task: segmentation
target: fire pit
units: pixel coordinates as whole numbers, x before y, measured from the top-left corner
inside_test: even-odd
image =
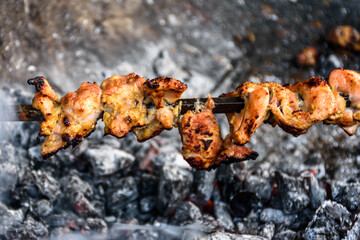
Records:
[[[258,160],[221,166],[213,171],[194,170],[186,163],[180,153],[181,143],[177,130],[165,131],[161,135],[143,143],[138,143],[132,134],[120,139],[109,136],[103,137],[103,124],[100,120],[95,132],[74,149],[67,149],[46,160],[42,159],[37,138],[39,124],[35,122],[17,123],[2,123],[0,150],[0,239],[247,239],[358,239],[360,235],[359,204],[360,195],[358,133],[350,138],[340,129],[325,125],[314,125],[307,133],[296,138],[268,125],[261,126],[248,145],[259,153]],[[283,84],[304,80],[312,76],[328,76],[333,69],[341,67],[359,71],[360,55],[355,49],[337,47],[326,39],[326,33],[339,25],[350,25],[360,31],[359,4],[355,1],[277,1],[265,3],[258,1],[151,1],[58,1],[54,3],[32,0],[25,0],[21,2],[5,1],[0,2],[0,56],[1,96],[3,104],[30,104],[33,94],[27,86],[26,79],[39,75],[46,76],[60,95],[78,88],[83,81],[100,83],[110,75],[134,72],[147,78],[165,75],[182,80],[189,86],[183,97],[205,97],[209,92],[214,96],[230,91],[244,81],[260,82],[271,81]],[[225,130],[226,120],[219,115],[218,121]]]

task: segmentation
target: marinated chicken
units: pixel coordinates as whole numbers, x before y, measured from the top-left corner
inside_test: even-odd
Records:
[[[145,121],[145,125],[137,128],[133,129],[133,131],[137,138],[141,142],[147,140],[157,135],[165,129],[171,129],[178,120],[180,115],[180,105],[173,106],[169,106],[176,102],[187,88],[186,84],[173,78],[160,77],[150,80],[146,80],[144,84],[144,97],[145,95],[144,103],[149,106],[147,110]]]
[[[337,124],[349,135],[353,135],[356,131],[360,124],[360,74],[354,71],[341,69],[336,69],[330,73],[328,82],[334,94],[338,108],[337,114],[326,122],[328,123]]]
[[[249,141],[252,135],[261,124],[262,124],[264,120],[268,118],[269,112],[268,113],[269,97],[270,97],[269,90],[265,87],[261,86],[261,84],[257,84],[249,82],[245,82],[245,83],[239,86],[236,91],[226,94],[222,95],[222,97],[241,97],[244,101],[244,108],[238,113],[226,114],[230,125],[230,132],[234,141],[238,144],[243,145]]]
[[[143,103],[144,99],[143,86],[145,79],[133,73],[128,75],[115,75],[103,81],[101,85],[102,97],[101,97],[104,110],[103,119],[105,126],[105,134],[110,134],[119,138],[123,137],[134,127],[146,125],[146,118],[147,108]]]
[[[309,127],[310,127],[314,124],[327,119],[337,111],[336,101],[333,93],[326,81],[320,78],[314,77],[302,82],[291,85],[288,85],[284,87],[278,84],[272,83],[266,83],[263,85],[267,87],[271,93],[272,97],[269,104],[271,112],[275,121],[283,130],[296,136],[305,133]]]
[[[88,136],[95,128],[98,119],[102,113],[101,96],[101,88],[95,83],[83,83],[79,89],[75,92],[68,93],[60,100],[55,101],[52,99],[58,99],[57,96],[44,78],[34,80],[29,80],[29,84],[33,84],[36,82],[43,81],[45,87],[41,89],[37,87],[38,91],[33,100],[33,106],[41,110],[44,116],[45,120],[42,124],[40,134],[46,136],[45,140],[41,148],[41,153],[45,158],[54,154],[59,150],[67,147],[70,145],[75,145],[81,141],[83,137]],[[48,94],[52,97],[50,98],[47,94]],[[50,118],[46,119],[48,115]]]
[[[222,147],[223,142],[221,136],[220,129],[212,112],[212,110],[216,105],[209,95],[207,101],[204,106],[197,106],[195,112],[189,111],[181,118],[180,133],[183,145],[182,150],[182,154],[185,160],[193,167],[199,169],[207,169],[213,166],[217,156]]]
[[[256,158],[258,154],[245,146],[260,125],[265,122],[277,125],[285,131],[295,136],[305,133],[312,125],[322,121],[327,124],[336,124],[345,130],[349,135],[353,135],[360,125],[360,74],[354,71],[341,69],[336,69],[330,75],[328,81],[317,77],[313,77],[303,82],[282,86],[275,83],[254,83],[246,82],[240,85],[235,91],[221,95],[220,97],[241,97],[244,101],[244,107],[227,114],[230,127],[230,132],[223,141],[213,111],[215,104],[209,95],[206,103],[196,105],[195,111],[187,111],[180,121],[181,105],[180,97],[187,87],[184,83],[172,78],[163,77],[147,80],[134,74],[113,76],[105,80],[100,87],[95,83],[83,83],[76,92],[66,94],[62,99],[57,96],[45,78],[39,77],[28,80],[29,85],[34,85],[37,91],[33,99],[33,107],[40,110],[44,117],[39,135],[46,137],[40,153],[45,157],[50,156],[60,149],[77,143],[94,130],[97,121],[103,113],[103,120],[105,124],[105,134],[110,134],[117,137],[124,137],[128,132],[133,131],[139,141],[144,141],[158,134],[165,129],[180,127],[180,132],[183,145],[182,152],[185,160],[192,166],[199,169],[209,169],[216,168],[219,164],[236,162]]]

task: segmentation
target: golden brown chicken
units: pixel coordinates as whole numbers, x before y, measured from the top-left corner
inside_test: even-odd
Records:
[[[326,81],[320,78],[314,77],[302,82],[291,85],[288,85],[284,87],[275,83],[265,83],[262,85],[267,87],[271,93],[272,97],[269,104],[275,122],[285,131],[295,136],[305,133],[309,127],[316,123],[323,121],[336,113],[337,109],[336,101],[333,93]]]
[[[57,121],[60,108],[60,103],[58,95],[54,91],[49,84],[47,80],[43,77],[36,77],[28,80],[28,85],[34,85],[37,91],[34,96],[32,105],[36,109],[40,110],[45,120],[41,124],[39,136],[43,136],[50,135],[53,130],[55,126]]]
[[[143,102],[144,101],[143,84],[145,83],[145,79],[133,73],[126,75],[115,75],[103,81],[101,85],[102,92],[102,102],[104,110],[103,119],[105,126],[105,134],[110,134],[119,138],[124,137],[133,127],[146,125],[146,120],[145,120],[147,109]]]
[[[230,125],[230,132],[232,135],[233,142],[234,140],[236,144],[245,145],[250,139],[252,135],[256,130],[268,117],[269,103],[269,99],[270,95],[268,89],[260,84],[257,84],[249,82],[244,82],[246,83],[240,85],[235,92],[230,93],[222,95],[222,97],[241,97],[244,101],[245,107],[241,109],[240,113],[236,113],[226,114]]]
[[[351,70],[337,69],[332,71],[329,77],[328,81],[330,86],[334,93],[336,100],[337,106],[339,106],[337,114],[328,120],[327,123],[337,124],[349,135],[353,135],[356,131],[360,124],[360,74]]]
[[[215,105],[209,94],[207,101],[204,106],[197,106],[195,112],[189,110],[181,119],[181,125],[179,129],[183,145],[182,152],[184,159],[193,167],[200,169],[208,169],[213,165],[218,154],[222,147],[222,142],[220,130],[212,110]]]
[[[180,114],[180,105],[173,106],[169,106],[174,103],[180,98],[182,94],[187,88],[186,84],[173,78],[160,77],[151,80],[147,80],[144,84],[144,93],[145,97],[144,102],[148,106],[145,121],[145,125],[132,129],[137,138],[141,142],[147,140],[157,135],[165,129],[170,129],[178,122]]]
[[[98,119],[101,115],[102,110],[101,99],[101,88],[95,83],[83,83],[77,91],[66,94],[60,101],[54,101],[50,98],[57,99],[57,97],[50,86],[44,78],[29,80],[29,84],[34,84],[43,81],[45,87],[41,89],[37,87],[37,90],[41,90],[34,96],[33,103],[34,108],[39,108],[43,113],[45,120],[42,124],[40,134],[46,136],[45,140],[41,148],[41,155],[45,158],[54,154],[59,150],[78,143],[85,137],[91,133],[95,128]],[[51,118],[46,119],[47,115]],[[49,94],[51,98],[47,94]]]

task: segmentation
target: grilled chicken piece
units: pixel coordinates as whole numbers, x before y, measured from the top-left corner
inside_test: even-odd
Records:
[[[252,135],[256,130],[268,117],[269,92],[268,89],[258,84],[253,83],[249,82],[245,82],[245,83],[239,86],[236,91],[226,94],[222,95],[222,97],[241,97],[244,101],[245,107],[238,113],[226,114],[230,125],[230,133],[232,134],[232,138],[236,144],[244,145],[249,141]]]
[[[221,163],[229,164],[231,163],[243,161],[251,159],[254,160],[258,157],[258,153],[245,146],[240,145],[236,145],[234,142],[231,134],[228,134],[225,138],[221,152],[217,156],[216,160],[212,166],[212,168],[216,168]]]
[[[103,120],[105,124],[105,134],[110,134],[119,138],[124,137],[133,127],[146,125],[146,120],[145,118],[147,111],[146,107],[143,103],[144,99],[143,86],[145,79],[133,73],[126,75],[115,75],[103,81],[100,88],[103,90],[102,101],[104,109]]]
[[[133,131],[137,138],[141,142],[147,140],[159,134],[165,129],[171,129],[178,120],[180,115],[180,106],[168,106],[174,103],[181,97],[181,95],[187,88],[186,84],[182,83],[182,82],[172,78],[163,77],[159,77],[151,80],[147,80],[144,84],[144,92],[145,98],[144,102],[148,105],[154,105],[154,107],[149,107],[147,110],[146,118],[145,120],[146,124],[140,127],[134,128]]]
[[[336,100],[337,104],[339,107],[337,114],[326,122],[328,123],[337,124],[349,135],[353,135],[356,131],[360,124],[360,74],[354,71],[341,69],[337,69],[332,71],[329,77],[328,81],[330,86],[334,93]]]
[[[51,113],[53,117],[50,124],[54,124],[54,127],[47,128],[46,131],[42,131],[43,135],[47,135],[41,149],[41,155],[45,158],[54,154],[59,150],[78,143],[85,137],[91,133],[95,128],[96,123],[102,112],[101,97],[101,88],[95,83],[83,83],[79,89],[75,92],[67,93],[60,101],[60,103],[56,102],[56,107],[47,112],[43,112],[46,123],[46,114]],[[33,102],[33,107],[43,106],[43,98],[35,96]],[[46,81],[48,91],[49,93],[53,92],[50,86]],[[49,105],[51,105],[47,99]]]
[[[350,26],[346,25],[342,26],[340,26],[334,29],[328,33],[327,38],[328,41],[333,44],[340,47],[349,49],[351,50],[360,51],[360,33],[354,28]]]
[[[34,85],[36,89],[37,93],[35,95],[33,99],[33,103],[32,104],[34,108],[40,110],[45,120],[41,124],[40,131],[39,135],[41,136],[50,135],[53,130],[55,126],[57,121],[60,108],[59,104],[60,104],[59,98],[58,96],[51,87],[48,82],[44,77],[36,77],[27,81],[29,85]]]
[[[193,167],[199,169],[206,169],[211,168],[215,161],[218,153],[222,147],[222,141],[219,126],[218,126],[212,110],[216,105],[209,95],[204,107],[197,106],[195,112],[189,111],[181,118],[181,125],[179,130],[183,145],[182,150],[182,154],[185,160]]]
[[[331,89],[324,79],[313,77],[303,82],[298,83],[291,85],[283,86],[273,83],[264,83],[263,85],[268,87],[272,95],[269,105],[275,121],[283,130],[295,136],[301,135],[306,132],[308,128],[314,124],[325,120],[337,112],[337,108],[336,99]]]

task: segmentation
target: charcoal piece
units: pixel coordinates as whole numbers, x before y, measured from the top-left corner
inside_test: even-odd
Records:
[[[4,204],[0,202],[0,234],[6,234],[7,231],[13,229],[13,226],[19,226],[20,224],[24,219],[24,214],[22,210],[21,209],[17,210],[14,210],[8,209],[8,207]]]
[[[28,233],[33,239],[42,238],[48,236],[48,231],[46,227],[40,222],[35,220],[31,217],[28,217],[25,222],[25,228]]]
[[[193,181],[193,175],[189,170],[181,168],[171,163],[167,163],[163,166],[160,178],[158,187],[157,202],[157,209],[164,215],[168,215],[171,211],[175,209],[180,202],[187,196],[190,191],[190,188]]]
[[[94,192],[92,186],[87,182],[83,180],[77,175],[73,173],[70,175],[68,175],[62,179],[61,180],[61,184],[63,189],[67,196],[72,197],[69,195],[75,194],[75,195],[80,193],[84,195],[85,197],[90,198],[93,196]]]
[[[38,216],[43,217],[45,217],[49,215],[53,210],[53,208],[51,202],[47,200],[44,199],[39,201],[35,204],[34,210]]]
[[[53,228],[50,233],[50,239],[65,239],[69,237],[69,235],[67,235],[71,232],[70,228],[66,227],[55,227],[57,228]]]
[[[261,212],[259,217],[261,221],[266,223],[271,222],[277,224],[285,224],[283,225],[288,226],[290,225],[297,220],[297,214],[285,215],[282,210],[270,208],[264,208]]]
[[[35,184],[43,195],[47,197],[52,201],[54,201],[61,193],[59,184],[55,178],[54,178],[48,173],[44,171],[38,170],[37,171],[33,170],[31,175],[33,175],[35,180]]]
[[[108,201],[107,203],[107,207],[110,211],[112,213],[116,215],[117,215],[119,209],[123,209],[128,203],[136,199],[139,195],[138,191],[137,184],[134,177],[129,176],[129,177],[122,178],[117,181],[117,182],[113,184],[113,188],[109,188],[106,193]]]
[[[93,171],[94,175],[98,176],[102,176],[109,175],[119,172],[125,174],[129,172],[135,160],[135,157],[129,153],[106,145],[98,145],[98,148],[93,148],[87,149],[84,153],[84,158],[88,160],[91,164]]]
[[[31,160],[41,160],[42,158],[40,150],[41,149],[41,145],[38,145],[34,146],[28,149],[28,155]]]
[[[9,143],[4,142],[0,142],[0,195],[6,191],[10,191],[13,190],[16,184],[20,174],[19,175],[20,169],[20,164],[15,156],[15,150],[13,145]]]
[[[262,228],[259,233],[259,235],[260,235],[266,238],[267,239],[272,239],[274,235],[275,231],[275,225],[272,223],[266,223]]]
[[[235,230],[235,226],[232,220],[232,218],[229,211],[228,206],[226,203],[222,202],[216,202],[218,203],[214,204],[214,214],[217,220],[222,227],[227,231],[233,231]]]
[[[145,173],[141,175],[140,186],[140,193],[142,196],[155,195],[157,191],[159,181],[158,177],[150,174]]]
[[[153,170],[156,175],[161,175],[163,168],[165,164],[173,164],[175,168],[180,166],[176,166],[175,162],[179,160],[183,162],[183,158],[181,154],[179,153],[160,153],[151,158],[151,165]]]
[[[88,199],[81,193],[74,193],[71,198],[70,202],[72,205],[73,210],[80,216],[83,217],[91,217],[98,216],[102,215],[102,208],[97,208],[99,207],[94,206],[93,202],[92,202]]]
[[[234,195],[230,201],[230,208],[233,215],[239,217],[244,217],[248,215],[251,210],[257,206],[259,202],[259,198],[257,197],[255,193],[247,192],[239,192]]]
[[[246,191],[250,192],[255,193],[257,197],[259,197],[262,202],[266,202],[270,200],[272,191],[272,188],[270,180],[262,177],[254,175],[250,175],[246,177],[245,182],[245,187]]]
[[[325,189],[321,188],[318,182],[318,181],[312,173],[311,173],[304,176],[304,180],[307,186],[308,192],[309,192],[310,202],[310,207],[314,209],[317,209],[322,203],[326,198],[326,193]]]
[[[93,232],[102,233],[106,233],[108,229],[107,226],[106,222],[103,219],[99,218],[87,218],[86,221],[84,228],[86,231]]]
[[[339,198],[345,188],[347,184],[346,182],[338,181],[332,181],[328,184],[330,184],[331,194],[331,199],[336,201],[336,199],[340,199]]]
[[[194,184],[193,184],[195,196],[195,200],[197,204],[202,205],[206,205],[210,199],[212,195],[216,173],[216,171],[215,171],[196,170],[194,174]]]
[[[48,217],[47,218],[47,224],[48,224],[50,228],[67,227],[69,227],[73,229],[77,229],[78,225],[77,227],[78,216],[74,213],[71,211],[63,211],[65,212],[57,213],[53,214]]]
[[[280,232],[274,235],[273,240],[294,240],[299,239],[298,236],[298,235],[295,231],[289,230],[285,230]]]
[[[140,210],[142,213],[146,213],[150,212],[154,210],[156,206],[156,197],[154,196],[148,196],[141,199],[139,205],[140,203]]]
[[[221,187],[222,191],[221,190],[222,200],[226,202],[230,200],[237,192],[240,192],[244,190],[243,183],[244,179],[243,178],[246,174],[243,163],[237,163],[233,164],[225,165],[220,165],[217,172],[217,177],[218,183]]]
[[[336,196],[334,200],[342,204],[347,207],[348,210],[352,212],[357,211],[359,210],[360,200],[360,183],[348,183],[341,192],[338,196]]]
[[[352,222],[350,218],[350,212],[342,205],[333,201],[327,200],[317,209],[315,215],[306,228],[302,238],[307,239],[341,239],[345,234],[348,229],[350,229]]]
[[[309,205],[310,199],[302,184],[302,179],[289,176],[287,174],[277,171],[275,174],[275,179],[278,186],[278,190],[280,194],[283,209],[286,214],[295,213],[299,211]]]
[[[359,213],[355,215],[355,221],[352,226],[346,233],[345,238],[344,236],[343,240],[355,240],[360,239],[360,215]]]
[[[190,224],[196,222],[200,222],[202,219],[202,215],[200,210],[196,205],[191,202],[186,202],[180,203],[176,210],[174,215],[171,220],[171,223],[177,225],[185,225]]]

